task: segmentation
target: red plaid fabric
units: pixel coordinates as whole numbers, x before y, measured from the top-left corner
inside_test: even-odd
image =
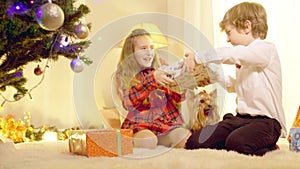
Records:
[[[180,102],[184,99],[184,95],[179,94],[159,85],[155,80],[153,74],[154,69],[146,69],[137,74],[136,78],[140,83],[132,86],[128,91],[124,91],[124,95],[122,100],[124,108],[129,111],[128,114],[121,127],[123,129],[132,129],[134,133],[144,129],[148,129],[152,131],[157,135],[167,132],[172,129],[178,127],[183,124],[183,120],[182,116],[179,111],[180,106]]]

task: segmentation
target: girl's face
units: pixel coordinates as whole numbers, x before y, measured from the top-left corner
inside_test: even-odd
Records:
[[[152,40],[149,36],[145,35],[143,36],[139,36],[135,38],[134,45],[134,56],[136,60],[140,67],[147,68],[147,67],[151,67],[154,57],[155,54],[153,45]]]

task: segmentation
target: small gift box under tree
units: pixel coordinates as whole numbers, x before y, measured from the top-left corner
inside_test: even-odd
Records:
[[[133,153],[133,131],[128,129],[107,129],[103,130],[75,130],[70,132],[69,143],[69,148],[70,152],[75,154],[89,156],[87,157],[100,156],[107,156],[111,157],[128,155]]]

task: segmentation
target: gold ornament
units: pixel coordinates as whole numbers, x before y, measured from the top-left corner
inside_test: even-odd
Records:
[[[89,30],[87,26],[81,23],[77,24],[75,24],[75,34],[79,39],[83,39],[87,38],[89,34]]]
[[[62,9],[57,5],[53,3],[47,3],[39,7],[36,13],[37,19],[38,24],[45,30],[54,31],[61,27],[63,25],[64,21],[64,13]]]

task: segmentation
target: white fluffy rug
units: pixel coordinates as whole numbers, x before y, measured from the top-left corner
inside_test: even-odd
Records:
[[[268,153],[262,157],[241,155],[235,152],[229,152],[222,150],[199,149],[199,150],[170,149],[160,146],[156,150],[139,149],[134,149],[134,154],[124,157],[88,157],[76,155],[69,153],[67,141],[49,142],[39,142],[14,144],[8,143],[0,143],[0,169],[103,169],[166,169],[248,169],[255,169],[253,168],[262,169],[300,169],[300,153],[292,152],[288,150],[288,145],[287,140],[283,139],[278,142],[281,149]]]

